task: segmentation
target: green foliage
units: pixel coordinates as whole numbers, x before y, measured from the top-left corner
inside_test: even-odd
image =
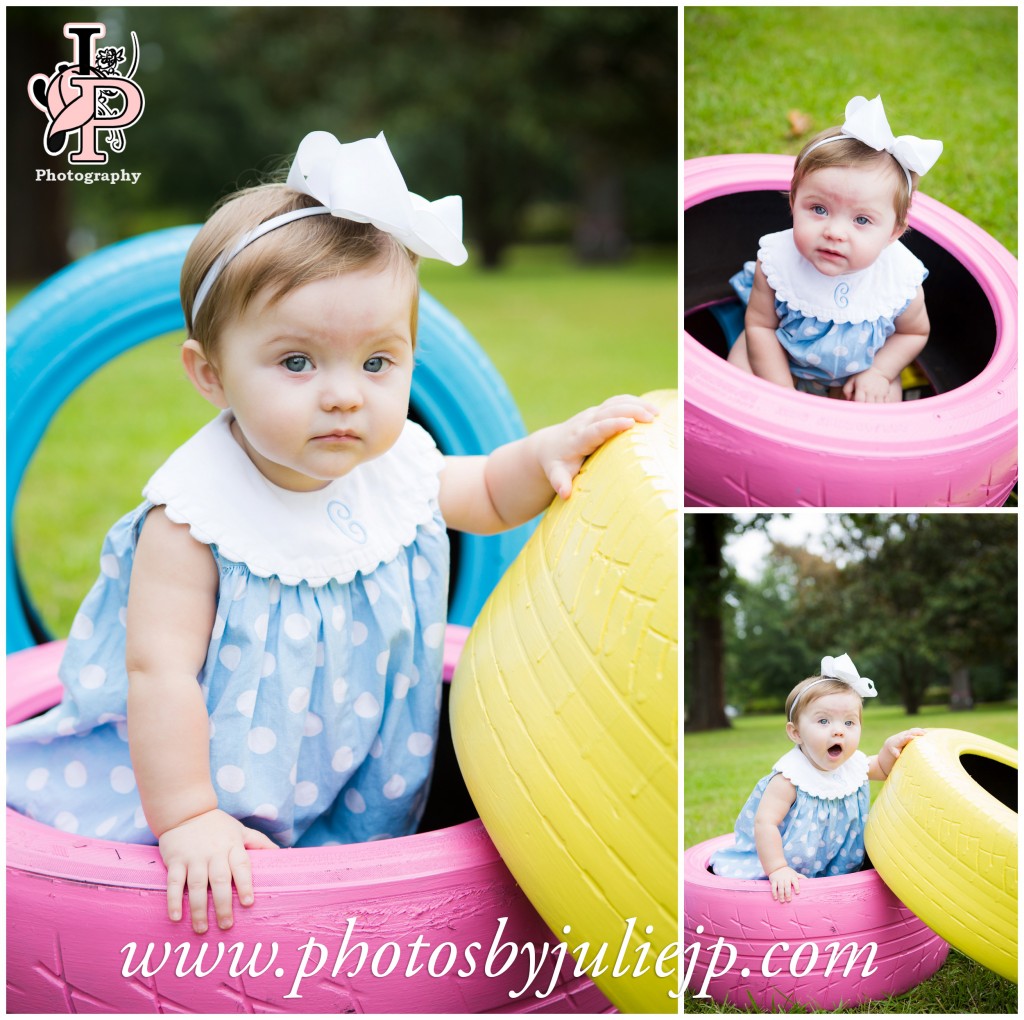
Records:
[[[865,1003],[857,1007],[842,1007],[832,1012],[842,1015],[853,1014],[897,1015],[902,1014],[981,1014],[985,1015],[1018,1014],[1016,984],[1000,977],[952,948],[946,962],[933,977],[903,995]],[[696,999],[689,991],[684,994],[685,1013],[741,1013],[745,1011],[733,1007],[719,1006],[707,999]],[[820,1012],[797,1007],[788,1012],[797,1013]]]
[[[134,29],[142,46],[137,80],[146,95],[146,114],[131,128],[123,164],[143,175],[132,188],[69,187],[76,225],[94,235],[97,246],[156,227],[203,220],[218,197],[279,171],[306,132],[327,129],[343,140],[385,133],[411,190],[431,198],[457,193],[464,197],[466,232],[488,265],[496,264],[506,245],[524,237],[524,227],[535,202],[562,209],[560,241],[569,241],[581,217],[600,215],[601,194],[610,195],[614,217],[631,242],[675,243],[677,11],[664,7],[267,7],[141,6],[99,10],[111,39],[121,41]],[[61,19],[44,8],[18,14],[18,45],[60,40]]]
[[[763,577],[753,583],[735,577],[725,598],[728,629],[725,658],[727,700],[741,707],[784,697],[797,682],[813,672],[822,655],[849,651],[862,674],[875,678],[883,699],[901,702],[908,711],[916,710],[926,690],[949,685],[951,676],[960,668],[979,673],[973,700],[1002,700],[1011,688],[1016,661],[1017,548],[1016,517],[1009,514],[887,514],[828,514],[830,551],[823,557],[776,542]]]
[[[723,6],[686,7],[684,25],[684,158],[732,152],[798,153],[811,134],[792,137],[786,115],[793,109],[811,116],[816,131],[842,122],[845,105],[853,95],[882,96],[894,133],[942,139],[945,152],[923,182],[923,191],[970,218],[1015,254],[1017,246],[1017,8],[900,6],[883,7]]]
[[[816,662],[816,648],[809,643],[807,633],[797,614],[792,613],[793,579],[781,562],[771,563],[759,585],[738,578],[727,600],[732,606],[732,631],[734,639],[727,642],[725,660],[729,699],[751,712],[780,709],[793,686],[800,678],[800,665]]]

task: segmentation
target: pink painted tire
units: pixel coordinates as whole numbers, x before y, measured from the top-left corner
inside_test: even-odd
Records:
[[[532,984],[524,946],[557,943],[510,876],[478,819],[398,839],[359,845],[286,850],[252,854],[257,904],[246,910],[235,904],[235,927],[219,934],[211,917],[211,934],[199,939],[186,924],[172,924],[166,917],[165,872],[156,848],[79,837],[47,827],[7,810],[7,1010],[11,1013],[233,1013],[237,1012],[366,1013],[612,1012],[610,1004],[587,978],[577,978],[564,966],[551,994],[538,999],[551,981],[551,962]],[[54,642],[8,656],[8,725],[51,707],[61,696],[56,673],[62,646]],[[153,943],[148,975],[138,969],[145,947]],[[129,976],[122,975],[129,943],[136,943]],[[330,975],[343,948],[351,951],[334,977]],[[205,942],[200,976],[190,969]],[[445,767],[440,752],[436,784]],[[214,966],[219,945],[224,949],[221,963]],[[174,972],[184,955],[183,977]],[[484,971],[490,953],[490,977]]]
[[[920,361],[937,395],[896,405],[855,405],[786,390],[736,369],[725,361],[725,346],[708,326],[707,306],[732,295],[727,279],[754,257],[760,235],[790,226],[787,198],[794,159],[785,156],[728,155],[687,160],[684,164],[684,310],[684,491],[687,506],[992,506],[1004,504],[1017,478],[1017,262],[1005,248],[967,219],[924,194],[915,197],[904,242],[931,270],[925,287],[933,332]]]
[[[770,1012],[799,1005],[813,1009],[831,1010],[906,992],[935,973],[947,957],[949,946],[901,904],[873,869],[834,878],[802,879],[800,893],[787,905],[773,901],[766,881],[735,880],[716,876],[708,871],[708,862],[714,850],[733,843],[733,834],[706,841],[684,852],[684,969],[688,973],[696,944],[699,948],[686,986],[694,996],[703,992],[715,1001]],[[835,965],[828,971],[834,954],[833,943],[839,947]],[[712,954],[720,939],[722,946],[715,961]],[[736,954],[730,968],[730,945]],[[877,945],[872,958],[869,943]],[[857,956],[853,944],[863,948]]]

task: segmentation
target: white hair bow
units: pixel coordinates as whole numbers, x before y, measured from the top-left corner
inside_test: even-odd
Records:
[[[856,139],[877,151],[887,151],[899,162],[911,184],[910,171],[923,175],[931,169],[943,151],[943,144],[940,140],[923,139],[910,135],[895,136],[889,127],[880,95],[869,101],[864,96],[857,96],[850,100],[845,109],[845,119],[840,135],[831,136],[816,143],[807,152],[823,144],[846,137]]]
[[[827,656],[822,658],[820,673],[822,678],[837,679],[849,685],[859,695],[863,698],[876,696],[877,692],[871,679],[859,676],[857,669],[847,653],[837,657]]]
[[[359,222],[367,222],[392,235],[409,249],[419,255],[461,265],[469,256],[462,240],[462,199],[455,195],[430,202],[409,190],[382,134],[343,145],[329,132],[317,131],[306,135],[299,146],[287,180],[288,186],[315,198],[335,216]]]
[[[848,654],[844,653],[839,657],[826,656],[822,658],[819,678],[806,685],[792,702],[788,715],[789,721],[793,720],[797,706],[807,691],[829,679],[838,680],[850,686],[852,690],[862,698],[877,696],[877,692],[871,679],[859,676],[857,670]]]
[[[462,202],[460,196],[450,196],[431,202],[409,191],[382,133],[376,137],[343,144],[326,131],[309,132],[299,145],[286,185],[316,199],[321,206],[294,210],[263,222],[241,236],[232,247],[221,253],[201,281],[192,304],[191,316],[194,323],[204,301],[224,268],[249,244],[273,230],[307,216],[327,214],[362,223],[370,223],[393,236],[414,253],[461,266],[469,257],[462,240]]]

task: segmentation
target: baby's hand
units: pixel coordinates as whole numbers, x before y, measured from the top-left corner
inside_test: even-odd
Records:
[[[611,437],[630,428],[637,422],[650,422],[657,416],[658,410],[655,406],[637,397],[625,395],[608,399],[598,407],[589,408],[563,423],[543,430],[539,458],[541,466],[555,492],[565,500],[571,495],[573,479],[580,469],[585,458],[595,451]]]
[[[773,899],[779,902],[787,902],[791,901],[793,893],[799,894],[799,886],[800,874],[787,865],[772,872],[768,877],[770,882]]]
[[[878,369],[872,367],[851,377],[847,380],[842,389],[845,399],[860,402],[895,402],[893,383]]]
[[[891,736],[884,742],[882,750],[891,754],[894,763],[899,756],[903,748],[913,739],[918,736],[924,735],[926,731],[920,728],[912,728]]]
[[[246,907],[253,903],[252,867],[246,849],[277,849],[276,845],[263,833],[249,828],[223,811],[215,809],[190,819],[163,833],[159,841],[160,851],[168,871],[167,890],[168,914],[172,921],[181,920],[183,890],[188,887],[192,925],[196,935],[207,932],[207,887],[211,888],[219,929],[232,927],[232,881],[237,889],[240,902]]]

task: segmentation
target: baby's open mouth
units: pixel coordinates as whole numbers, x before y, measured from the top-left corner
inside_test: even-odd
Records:
[[[832,744],[827,750],[828,757],[834,760],[841,756],[843,750],[842,745],[836,744]]]

